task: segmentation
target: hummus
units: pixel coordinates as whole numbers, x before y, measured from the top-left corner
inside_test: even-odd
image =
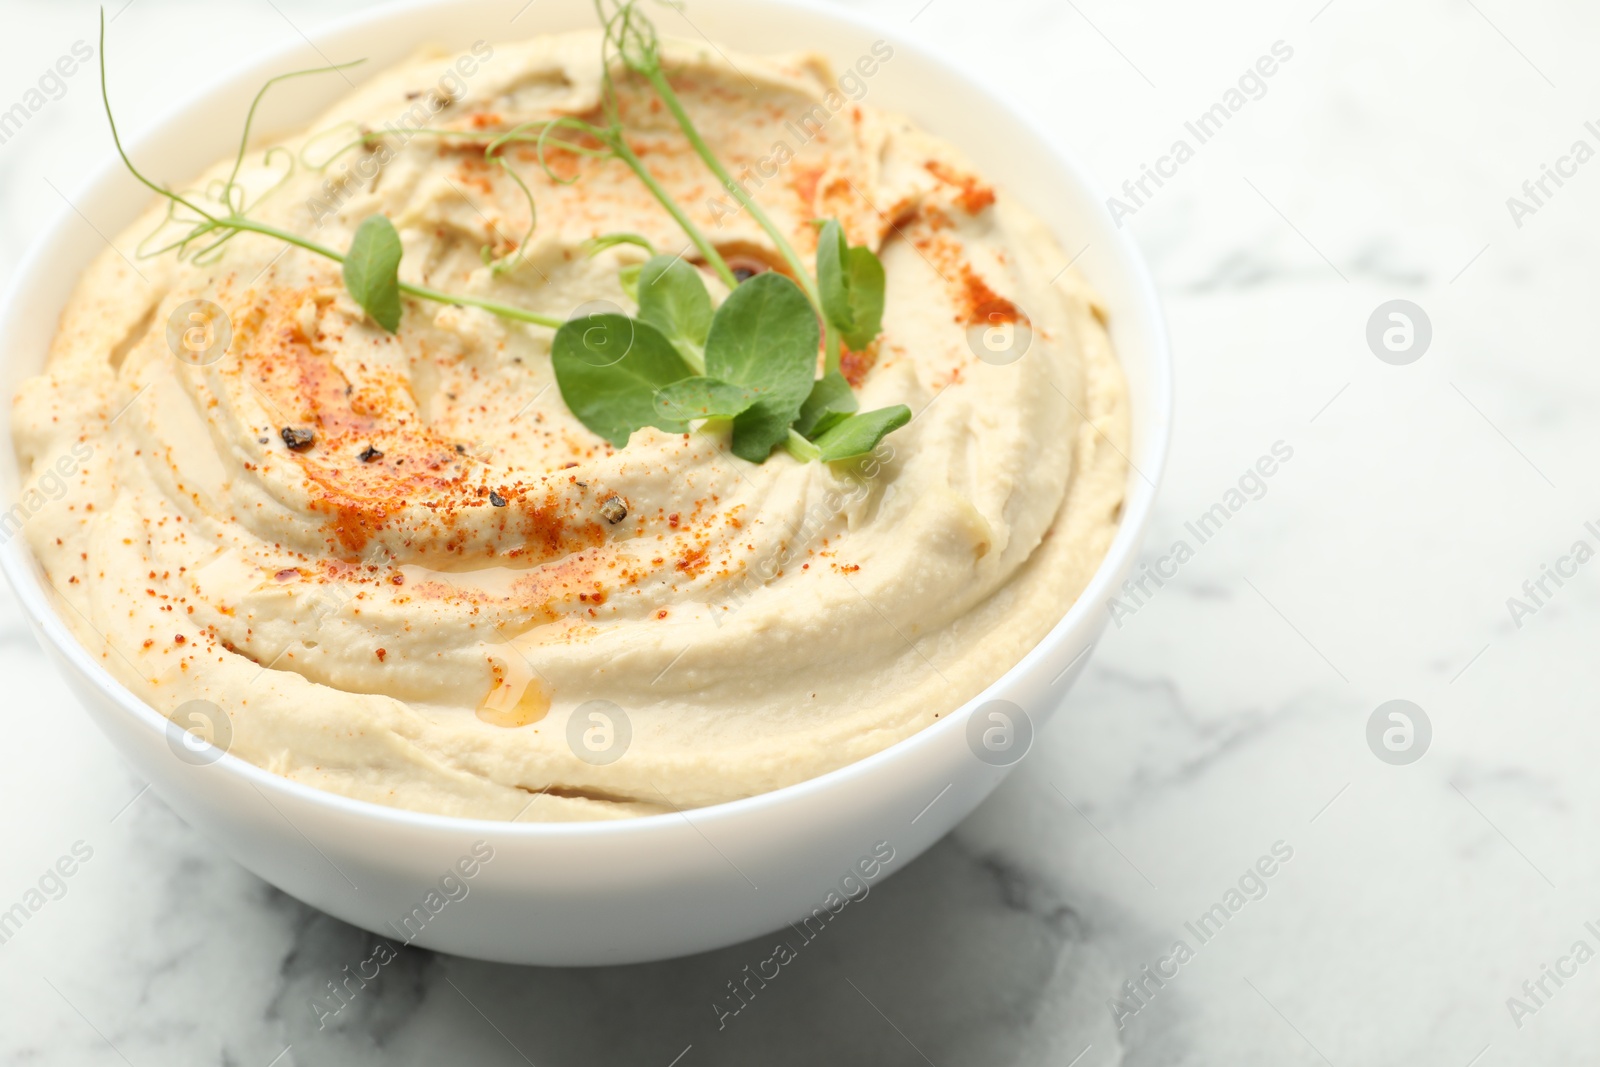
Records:
[[[457,816],[559,820],[627,817],[726,802],[808,779],[886,748],[958,708],[1018,661],[1056,623],[1095,571],[1115,531],[1126,478],[1127,397],[1099,307],[1047,230],[945,143],[860,101],[894,50],[881,42],[842,83],[814,56],[728,57],[712,46],[667,43],[667,71],[702,133],[809,261],[823,217],[882,255],[888,304],[880,340],[843,361],[864,410],[905,403],[916,415],[863,462],[802,464],[780,449],[762,465],[732,457],[725,430],[639,431],[619,450],[587,431],[565,407],[550,368],[551,329],[408,297],[397,335],[375,325],[344,290],[336,262],[244,232],[205,255],[136,257],[138,243],[162,225],[163,203],[94,262],[65,310],[44,373],[24,384],[15,401],[16,436],[27,474],[25,533],[80,637],[114,676],[164,714],[215,705],[233,754],[299,782],[380,804]],[[251,150],[239,175],[253,218],[342,251],[366,216],[384,213],[403,236],[402,280],[565,317],[598,300],[632,311],[618,272],[646,254],[624,243],[591,255],[584,243],[604,233],[636,232],[671,254],[693,246],[622,162],[552,150],[548,175],[527,144],[506,153],[538,205],[531,241],[527,198],[483,146],[512,125],[567,114],[597,119],[603,78],[597,34],[581,33],[417,58],[365,82],[308,130]],[[713,180],[641,83],[617,85],[630,146],[729,259],[756,269],[780,262],[763,231]],[[227,349],[215,351],[189,301],[210,301],[226,312]],[[468,136],[401,133],[328,159],[362,132],[422,128]],[[203,195],[228,177],[231,159],[184,187]]]

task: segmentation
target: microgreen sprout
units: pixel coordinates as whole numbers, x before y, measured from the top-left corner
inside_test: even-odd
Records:
[[[102,95],[116,150],[132,176],[168,202],[166,217],[137,250],[142,257],[172,252],[198,263],[214,261],[237,234],[252,233],[273,238],[340,264],[346,291],[381,328],[395,334],[402,328],[403,296],[484,310],[500,318],[554,329],[552,367],[565,404],[588,429],[620,448],[643,426],[681,433],[702,420],[731,425],[731,451],[742,459],[761,464],[779,444],[798,460],[831,462],[863,455],[911,418],[904,404],[862,413],[841,368],[841,343],[858,352],[873,344],[881,330],[885,291],[884,267],[870,248],[850,245],[838,220],[821,220],[814,274],[758,202],[727,171],[694,124],[664,69],[657,30],[633,0],[593,0],[602,26],[602,125],[572,115],[525,123],[500,131],[416,127],[363,130],[317,165],[307,157],[312,145],[345,126],[314,135],[297,155],[280,146],[263,153],[262,168],[285,165],[285,173],[251,201],[241,179],[256,111],[269,88],[283,80],[348,69],[354,62],[280,74],[263,85],[251,104],[230,174],[198,194],[182,194],[156,183],[136,167],[122,145],[112,114],[106,78],[104,11],[100,27]],[[636,317],[608,312],[561,320],[496,301],[440,291],[399,280],[404,244],[392,221],[380,214],[362,219],[346,253],[250,217],[250,211],[291,179],[297,161],[319,173],[345,153],[399,135],[459,139],[505,173],[527,201],[529,226],[513,250],[496,259],[489,245],[480,250],[484,264],[496,275],[522,266],[538,222],[534,193],[506,156],[508,145],[531,145],[540,170],[554,183],[572,184],[583,172],[561,174],[551,165],[551,152],[624,164],[675,222],[708,269],[730,292],[715,308],[701,271],[683,257],[661,254],[650,240],[634,232],[601,235],[583,245],[590,257],[617,246],[637,246],[649,258],[621,266],[619,282],[638,306]],[[646,167],[626,138],[614,71],[641,78],[664,106],[699,159],[765,232],[788,268],[740,279],[711,240]],[[183,235],[157,248],[145,247],[176,223]],[[815,378],[819,349],[823,352],[823,377]]]
[[[223,210],[208,211],[189,198],[156,183],[139,170],[128,155],[121,141],[110,104],[105,57],[105,14],[102,8],[100,30],[100,70],[103,101],[117,154],[134,178],[173,205],[186,208],[198,217],[187,237],[178,244],[180,248],[201,237],[219,232],[224,240],[242,232],[256,233],[280,240],[343,265],[346,257],[338,252],[296,234],[252,219],[238,210],[235,194],[230,191],[237,183],[237,166],[223,190]],[[555,328],[561,325],[561,320],[494,301],[442,292],[426,287],[400,281],[395,277],[395,288],[407,295],[447,305],[478,307],[504,318]],[[293,74],[323,73],[336,68],[325,67]],[[240,143],[248,144],[248,126]],[[360,302],[361,294],[351,293]],[[384,322],[374,314],[375,321]]]

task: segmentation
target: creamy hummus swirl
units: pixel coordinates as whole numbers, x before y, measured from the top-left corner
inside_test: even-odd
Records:
[[[844,362],[864,410],[904,402],[916,417],[860,464],[800,464],[781,450],[759,466],[731,456],[726,433],[640,431],[619,451],[586,430],[565,407],[550,368],[551,330],[409,298],[398,335],[376,327],[343,289],[337,264],[261,235],[241,234],[207,256],[132,258],[162,216],[153,211],[92,265],[64,313],[45,372],[20,388],[14,422],[31,494],[48,496],[25,531],[80,636],[112,673],[164,714],[207,700],[229,718],[232,753],[284,776],[350,796],[421,811],[504,819],[610,818],[719,803],[795,783],[879,751],[952,711],[1013,665],[1060,618],[1103,558],[1122,506],[1128,426],[1125,389],[1098,307],[1044,227],[940,140],[838,92],[826,64],[812,56],[753,58],[672,42],[667,71],[702,133],[808,259],[818,218],[839,218],[852,241],[879,250],[889,279],[883,336]],[[488,138],[519,123],[567,115],[598,119],[602,79],[598,36],[586,32],[476,49],[466,58],[430,52],[367,81],[308,130],[251,152],[240,175],[254,218],[343,250],[363,217],[387,214],[403,237],[402,279],[565,317],[594,300],[632,309],[617,276],[645,253],[626,244],[589,256],[586,240],[624,230],[695,259],[682,231],[621,162],[551,151],[552,180],[526,145],[506,155],[538,203],[533,238],[522,190],[482,153]],[[723,193],[643,86],[619,83],[629,145],[725,254],[755,268],[780,262],[762,230]],[[225,309],[232,341],[216,358],[168,341],[196,299]],[[472,136],[397,133],[316,169],[360,132],[420,127]],[[979,358],[988,331],[1032,340],[1021,359]],[[189,186],[202,191],[228,176],[230,159]]]

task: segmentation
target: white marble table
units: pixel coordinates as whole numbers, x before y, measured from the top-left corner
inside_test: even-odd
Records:
[[[1600,811],[1594,695],[1600,598],[1587,567],[1518,619],[1506,604],[1598,524],[1599,401],[1600,162],[1581,166],[1518,221],[1506,201],[1583,140],[1598,149],[1600,9],[1572,2],[1322,0],[1116,3],[1107,0],[876,0],[865,6],[954,51],[1022,97],[1115,188],[1188,138],[1195,150],[1127,220],[1152,262],[1171,317],[1181,400],[1172,463],[1147,555],[1153,564],[1278,441],[1294,453],[1155,596],[1111,631],[1061,715],[1007,786],[948,839],[847,914],[816,949],[719,1032],[709,1003],[761,946],[646,966],[587,971],[520,969],[408,951],[324,1030],[307,1004],[326,976],[366,954],[366,935],[286,898],[220,856],[153,798],[86,721],[4,597],[0,641],[7,743],[0,747],[0,909],[21,898],[73,846],[93,855],[0,951],[0,1061],[9,1064],[667,1064],[1411,1065],[1592,1064],[1600,1053],[1600,962],[1571,958],[1575,941],[1600,951]],[[117,18],[116,67],[130,127],[188,88],[193,64],[309,34],[355,0],[137,0]],[[8,276],[41,222],[106,146],[92,74],[80,74],[0,148],[0,274]],[[0,47],[0,111],[21,99],[46,66],[94,31],[91,4],[6,0]],[[1432,321],[1431,347],[1408,366],[1379,361],[1364,336],[1371,313],[1391,298],[1415,301]],[[1415,701],[1433,726],[1424,758],[1393,766],[1368,748],[1368,717],[1389,699]],[[1185,130],[1280,40],[1293,54],[1205,144]],[[1244,881],[1222,929],[1194,925]]]

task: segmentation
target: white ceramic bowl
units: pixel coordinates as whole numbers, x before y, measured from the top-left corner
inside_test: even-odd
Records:
[[[596,824],[509,824],[420,814],[364,803],[296,784],[228,755],[203,766],[174,757],[167,720],[128,691],[71,634],[23,537],[13,537],[0,550],[4,569],[36,631],[97,723],[167,804],[247,868],[286,892],[357,926],[398,939],[397,925],[480,840],[494,853],[465,884],[469,894],[404,929],[427,948],[498,961],[560,965],[638,962],[707,950],[769,932],[813,912],[881,841],[895,851],[881,878],[902,868],[973,810],[1010,770],[978,760],[966,739],[973,708],[999,698],[1026,708],[1036,729],[1052,716],[1107,622],[1106,598],[1128,575],[1148,519],[1169,436],[1171,383],[1165,332],[1153,287],[1132,242],[1109,221],[1094,183],[1024,113],[952,63],[863,18],[807,0],[690,0],[691,27],[665,7],[651,7],[663,34],[699,35],[751,53],[813,48],[847,67],[882,38],[896,53],[871,80],[869,103],[905,113],[965,150],[993,178],[1045,220],[1068,250],[1089,246],[1077,264],[1109,305],[1113,337],[1132,390],[1133,464],[1120,532],[1086,592],[1036,648],[969,705],[892,748],[824,776],[767,794],[692,812]],[[595,25],[591,0],[537,0],[510,25],[507,0],[420,0],[362,14],[317,33],[317,50],[300,45],[239,68],[159,121],[132,149],[161,178],[181,182],[232,151],[242,115],[256,89],[272,74],[365,55],[371,62],[351,74],[383,69],[430,42],[451,49]],[[22,379],[40,370],[64,302],[101,241],[65,208],[31,251],[0,314],[0,370],[7,388],[0,409],[0,489],[15,500],[19,481],[11,443],[9,399]],[[121,232],[151,199],[111,157],[107,166],[71,199],[103,232]],[[258,121],[259,132],[288,131],[307,122],[328,104],[329,83],[307,78],[278,87]]]

